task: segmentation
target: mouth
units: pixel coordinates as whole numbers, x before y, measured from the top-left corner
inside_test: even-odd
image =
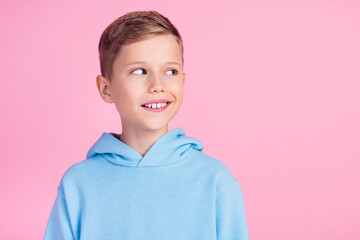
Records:
[[[168,102],[161,102],[153,103],[143,104],[140,106],[147,110],[149,111],[156,112],[160,112],[166,109],[172,102],[166,101]]]

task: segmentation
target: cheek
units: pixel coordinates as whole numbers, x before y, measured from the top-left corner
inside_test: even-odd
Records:
[[[182,97],[183,91],[183,86],[182,82],[178,81],[178,82],[169,85],[169,90],[175,95],[179,98],[180,97]]]
[[[116,91],[115,96],[115,104],[119,111],[124,112],[128,112],[133,108],[136,99],[134,93],[133,93],[130,91],[126,90],[126,88],[122,88],[121,90]]]
[[[178,100],[182,100],[183,96],[183,87],[182,86],[178,88],[177,91],[177,96]]]

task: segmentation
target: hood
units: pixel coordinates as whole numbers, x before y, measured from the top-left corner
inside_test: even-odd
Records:
[[[119,140],[121,135],[116,133],[110,132],[111,133],[104,132],[101,136],[90,149],[85,157],[89,158],[100,154],[111,163],[122,166],[135,167],[144,167],[153,166],[151,167],[173,164],[181,161],[194,149],[198,151],[203,151],[203,144],[195,138],[186,136],[184,130],[179,127],[168,132],[162,136],[153,144],[144,157],[134,149],[125,143]]]

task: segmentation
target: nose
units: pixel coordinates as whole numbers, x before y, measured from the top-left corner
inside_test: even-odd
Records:
[[[151,93],[156,93],[165,92],[165,87],[163,81],[163,80],[159,75],[153,74],[154,75],[150,78],[150,82],[149,91]]]

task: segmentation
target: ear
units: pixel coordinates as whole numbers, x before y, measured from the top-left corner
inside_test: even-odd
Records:
[[[101,75],[98,75],[96,78],[96,85],[99,92],[103,100],[108,103],[113,103],[112,94],[111,96],[110,87],[110,81],[106,78]]]
[[[185,81],[186,73],[183,73],[183,85],[185,85]]]

